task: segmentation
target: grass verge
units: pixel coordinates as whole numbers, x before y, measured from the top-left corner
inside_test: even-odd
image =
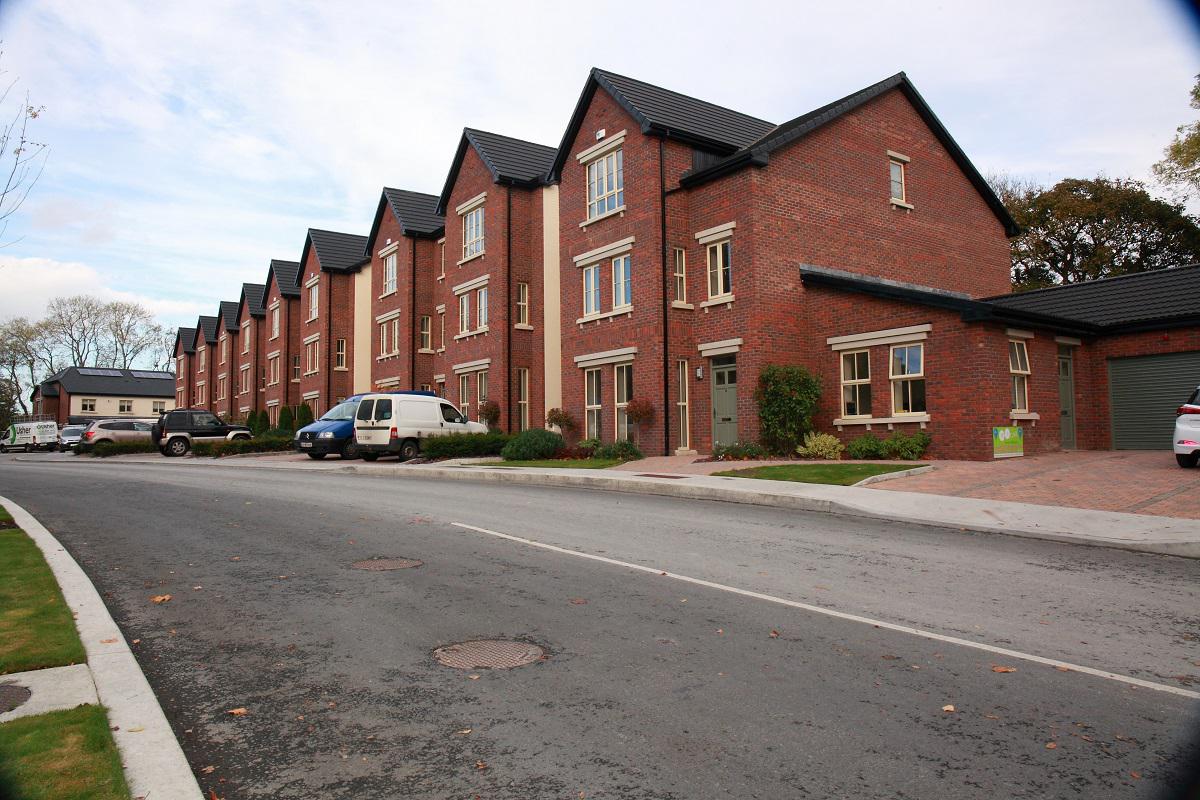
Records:
[[[476,466],[499,467],[532,467],[547,468],[602,469],[622,463],[619,459],[607,459],[589,458],[587,459],[553,459],[531,460],[498,461],[479,464]]]
[[[871,476],[912,469],[923,465],[918,463],[910,464],[834,463],[814,463],[765,466],[719,472],[714,475],[729,477],[751,478],[833,485],[851,485]]]
[[[0,674],[81,663],[87,658],[77,633],[72,614],[65,603],[57,583],[36,544],[19,528],[11,527],[11,517],[5,513],[0,518]]]
[[[8,800],[126,800],[130,797],[117,751],[110,732],[107,717],[103,707],[87,705],[73,709],[20,718],[0,725],[0,796]]]

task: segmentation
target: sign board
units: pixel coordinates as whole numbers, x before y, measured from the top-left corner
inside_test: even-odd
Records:
[[[993,458],[1003,458],[1023,456],[1023,428],[1019,426],[1009,426],[1005,427],[992,427]]]

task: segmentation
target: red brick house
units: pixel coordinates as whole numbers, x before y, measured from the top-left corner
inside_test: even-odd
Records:
[[[258,381],[263,343],[263,321],[266,313],[262,303],[265,292],[265,285],[244,283],[239,300],[236,320],[238,328],[235,352],[232,357],[231,390],[235,399],[233,416],[239,419],[245,419],[247,415],[261,409]]]
[[[544,425],[542,270],[538,268],[544,247],[543,191],[556,151],[551,147],[469,128],[462,135],[435,212],[446,217],[443,258],[440,254],[435,286],[435,383],[438,392],[458,403],[464,413],[475,420],[481,402],[494,400],[501,409],[499,429],[509,431]]]
[[[176,380],[176,389],[175,398],[177,408],[187,408],[194,396],[194,390],[192,380],[192,367],[191,360],[195,353],[194,344],[196,329],[188,327],[180,327],[177,331],[174,349],[174,360]]]
[[[238,317],[238,302],[221,300],[218,311],[217,341],[215,347],[214,364],[215,380],[212,390],[212,411],[223,419],[230,419],[236,416],[235,390],[234,385],[236,378],[235,361],[237,354],[237,336],[239,332]]]
[[[194,353],[191,362],[192,367],[191,372],[192,390],[191,407],[212,410],[212,398],[215,385],[216,366],[213,360],[216,350],[218,317],[201,315],[198,319],[193,340]]]
[[[367,237],[358,235],[309,228],[293,288],[299,293],[298,307],[299,313],[297,354],[300,371],[298,401],[309,405],[316,418],[337,402],[353,393],[353,352],[351,343],[354,331],[355,297],[355,274],[363,265]]]
[[[384,187],[365,246],[368,261],[357,280],[368,279],[369,307],[355,313],[370,312],[366,325],[356,326],[355,335],[369,335],[370,349],[358,349],[354,356],[370,359],[369,389],[407,389],[432,388],[436,348],[440,346],[445,315],[435,312],[434,287],[439,280],[444,252],[444,219],[436,212],[438,196]]]
[[[296,282],[299,263],[274,259],[270,263],[264,290],[262,330],[260,334],[258,384],[261,397],[260,409],[267,410],[272,428],[277,424],[281,407],[298,405],[300,377],[297,368],[301,354],[300,295]]]

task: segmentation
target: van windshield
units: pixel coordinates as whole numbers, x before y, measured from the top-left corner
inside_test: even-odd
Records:
[[[323,421],[349,421],[353,420],[360,402],[359,400],[349,400],[338,404],[325,413],[320,419]]]

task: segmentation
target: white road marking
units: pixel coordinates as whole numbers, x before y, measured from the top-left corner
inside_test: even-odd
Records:
[[[1200,692],[1145,680],[1134,677],[974,641],[813,605],[763,593],[679,574],[656,568],[566,548],[459,522],[450,522],[456,527],[570,556],[596,561],[768,602],[827,616],[928,639],[983,651],[994,654],[1093,676],[1134,686],[1200,700]]]

